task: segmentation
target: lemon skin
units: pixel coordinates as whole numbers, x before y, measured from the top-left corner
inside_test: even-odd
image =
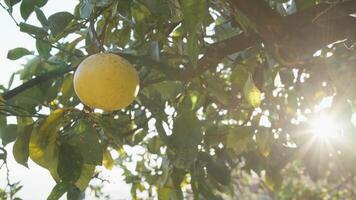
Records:
[[[107,111],[112,111],[122,109],[131,104],[137,95],[139,84],[139,78],[136,70],[127,60],[117,55],[109,53],[98,53],[88,57],[81,62],[75,72],[73,82],[75,92],[82,102],[92,108],[98,108]]]

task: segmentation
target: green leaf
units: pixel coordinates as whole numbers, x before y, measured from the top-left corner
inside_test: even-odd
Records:
[[[251,106],[255,107],[259,107],[261,103],[261,93],[260,91],[255,85],[252,78],[252,75],[249,75],[245,83],[243,90],[244,96],[247,101]]]
[[[198,63],[199,51],[199,41],[198,37],[196,33],[189,33],[187,37],[187,41],[188,55],[194,67],[196,67],[197,63]]]
[[[210,159],[207,165],[207,171],[208,175],[209,175],[221,184],[224,185],[228,185],[230,182],[231,181],[230,172],[229,168],[225,165],[223,161]]]
[[[20,6],[20,10],[22,18],[26,21],[30,15],[34,10],[36,6],[41,7],[47,3],[47,0],[22,0],[22,2]]]
[[[191,172],[192,176],[192,180],[191,183],[193,190],[194,194],[197,196],[200,194],[206,198],[203,199],[216,200],[222,200],[222,198],[221,197],[216,195],[213,189],[205,177],[205,173],[203,168],[200,166],[195,166]]]
[[[45,58],[49,58],[51,56],[50,52],[52,47],[51,46],[50,44],[41,40],[37,39],[36,42],[36,48],[38,52],[41,56]]]
[[[80,16],[82,19],[89,18],[93,10],[94,6],[95,5],[91,2],[93,1],[88,0],[84,0],[80,2],[79,6],[79,10]]]
[[[62,182],[61,183],[57,183],[52,190],[50,194],[47,198],[47,200],[57,200],[61,198],[71,187],[69,184]]]
[[[223,80],[213,76],[214,77],[209,77],[207,80],[207,88],[206,88],[210,95],[218,100],[220,104],[227,105],[230,97],[228,91],[225,90],[224,80],[223,82]]]
[[[0,128],[1,128],[7,125],[7,121],[6,116],[2,115],[0,115]],[[0,96],[0,98],[0,104],[1,106],[1,102],[2,100]]]
[[[79,178],[81,174],[83,163],[83,159],[81,154],[77,147],[64,143],[59,148],[58,162],[57,171],[59,176],[63,182],[74,184]]]
[[[25,126],[20,130],[16,140],[13,147],[13,154],[16,161],[20,164],[26,167],[28,167],[27,160],[28,162],[29,152],[29,144],[33,127],[33,123],[29,125]]]
[[[315,5],[318,1],[314,0],[296,0],[295,4],[296,3],[297,12],[298,11],[300,11],[306,9]]]
[[[244,66],[241,66],[239,65],[235,67],[231,75],[232,88],[235,90],[241,91],[242,92],[246,82],[250,74],[249,73],[245,68],[244,70]]]
[[[176,192],[174,188],[172,187],[174,186],[164,186],[166,187],[158,188],[157,192],[158,196],[158,200],[176,200],[177,198]]]
[[[153,85],[150,87],[149,88],[153,87],[162,97],[162,98],[167,100],[170,99],[175,98],[178,94],[182,92],[183,88],[183,86],[181,82],[175,81],[164,81]]]
[[[185,169],[189,168],[196,159],[198,155],[198,145],[201,141],[203,136],[200,122],[197,117],[195,113],[190,111],[185,112],[180,114],[174,121],[173,127],[172,134],[169,138],[169,143],[168,145],[175,154],[169,158],[173,161],[174,166],[181,169]]]
[[[169,2],[165,0],[145,0],[144,2],[145,6],[149,9],[151,13],[157,17],[161,18],[168,19],[170,18],[171,14],[169,7]]]
[[[20,31],[23,32],[30,34],[32,34],[36,36],[41,37],[41,38],[49,34],[47,32],[45,29],[35,26],[25,23],[21,22],[19,25],[20,27]]]
[[[208,14],[208,7],[207,0],[182,0],[181,2],[184,19],[183,24],[184,28],[188,35],[187,37],[188,55],[194,67],[195,66],[196,66],[198,60],[199,50],[199,32],[203,23],[204,20]]]
[[[36,16],[39,21],[44,28],[45,28],[49,27],[49,23],[45,15],[41,9],[37,6],[35,6],[34,11],[35,9]]]
[[[34,75],[36,75],[36,73],[41,63],[41,58],[38,56],[36,56],[27,61],[27,62],[24,66],[24,67],[20,72],[20,79],[23,80],[29,80]]]
[[[126,26],[119,30],[116,30],[112,33],[114,34],[109,35],[109,42],[112,43],[119,45],[120,47],[124,47],[126,44],[130,42],[130,40],[131,28],[128,26]]]
[[[12,60],[16,60],[24,56],[28,55],[32,55],[34,53],[30,51],[25,48],[21,47],[19,47],[8,51],[7,56],[8,59]]]
[[[11,8],[15,5],[21,1],[22,0],[5,0],[5,4],[10,8]]]
[[[83,120],[78,121],[80,122],[76,124],[74,132],[71,132],[72,137],[69,139],[68,143],[72,145],[73,146],[77,147],[83,158],[85,164],[101,165],[103,160],[103,148],[99,141],[99,139],[96,131],[88,121],[83,119]]]
[[[228,134],[226,138],[226,147],[232,149],[233,149],[236,154],[240,154],[245,151],[248,145],[253,141],[252,136],[253,136],[253,132],[251,127],[236,127],[232,129],[231,129]]]
[[[156,136],[150,139],[148,145],[147,143],[147,148],[150,153],[158,154],[160,153],[161,141],[158,136]]]
[[[79,191],[81,190],[75,187],[73,187],[69,189],[67,193],[67,200],[83,200],[85,197],[85,192]]]
[[[271,150],[270,146],[271,144],[271,140],[273,140],[273,133],[271,132],[266,131],[268,130],[262,130],[264,131],[259,131],[256,135],[256,141],[259,149],[261,153],[264,157],[268,157],[270,154]]]
[[[3,146],[5,146],[10,143],[16,140],[16,138],[18,134],[17,125],[13,124],[9,124],[9,125],[0,128],[0,136]]]
[[[69,99],[74,95],[73,78],[73,75],[71,74],[69,74],[64,78],[60,91],[62,94],[62,99],[65,101],[62,103],[69,103]]]
[[[57,36],[65,30],[65,29],[74,18],[74,17],[71,13],[67,12],[59,12],[52,15],[48,18],[49,26],[50,29],[52,34],[56,37]]]

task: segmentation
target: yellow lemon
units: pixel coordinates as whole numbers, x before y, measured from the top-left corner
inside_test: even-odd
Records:
[[[93,108],[97,108],[110,111],[121,109],[126,107],[131,104],[138,92],[139,78],[136,70],[127,60],[117,55],[109,53],[98,53],[88,57],[81,62],[75,72],[73,81],[75,93],[83,103]]]

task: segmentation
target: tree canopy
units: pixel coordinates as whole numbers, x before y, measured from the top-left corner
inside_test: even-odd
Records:
[[[356,26],[356,1],[350,0],[134,0],[80,0],[73,12],[59,12],[47,17],[41,9],[48,0],[3,0],[1,4],[4,12],[8,12],[20,30],[36,43],[36,49],[16,48],[8,51],[7,59],[14,60],[27,56],[28,62],[10,78],[9,87],[0,84],[0,131],[1,141],[0,158],[6,165],[6,157],[11,155],[3,147],[14,141],[12,154],[19,164],[26,166],[29,159],[48,170],[57,184],[47,199],[58,199],[67,192],[67,199],[83,199],[90,180],[97,178],[96,166],[102,165],[109,169],[115,166],[123,169],[126,182],[132,185],[131,194],[133,199],[177,200],[182,199],[251,199],[263,196],[278,199],[356,199],[356,131],[356,56],[355,52]],[[134,102],[125,109],[109,112],[91,109],[80,102],[73,89],[73,73],[80,62],[88,56],[100,52],[109,52],[122,56],[135,66],[140,78],[140,90]],[[14,184],[8,189],[0,190],[0,195],[13,199],[21,186]],[[16,87],[10,87],[15,76],[19,77],[23,84]],[[28,24],[29,15],[35,15],[40,25]],[[12,14],[15,9],[20,11],[22,19],[15,19]],[[16,116],[16,125],[7,121],[7,116]],[[136,147],[138,151],[129,151],[127,147]],[[116,150],[118,158],[113,159],[112,154]],[[128,163],[134,163],[134,170],[128,167]]]

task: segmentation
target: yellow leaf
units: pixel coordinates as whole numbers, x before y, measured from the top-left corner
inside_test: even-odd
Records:
[[[158,189],[158,200],[169,200],[172,195],[172,193],[175,191],[171,188],[166,187]]]
[[[109,170],[111,170],[113,168],[114,162],[113,158],[112,157],[110,152],[106,149],[103,153],[103,162],[102,162],[104,167]]]
[[[82,168],[82,171],[80,176],[78,180],[76,181],[75,186],[79,188],[83,192],[88,185],[93,176],[95,169],[95,165],[84,164]]]
[[[243,91],[245,98],[250,105],[254,107],[259,107],[261,103],[261,93],[260,91],[255,85],[252,78],[252,77],[251,73],[245,83],[243,90]]]
[[[64,109],[58,109],[53,111],[50,115],[35,128],[34,129],[31,136],[29,146],[29,155],[32,160],[39,165],[45,168],[50,169],[55,164],[54,160],[58,157],[57,154],[58,150],[56,142],[60,121],[64,114]]]

